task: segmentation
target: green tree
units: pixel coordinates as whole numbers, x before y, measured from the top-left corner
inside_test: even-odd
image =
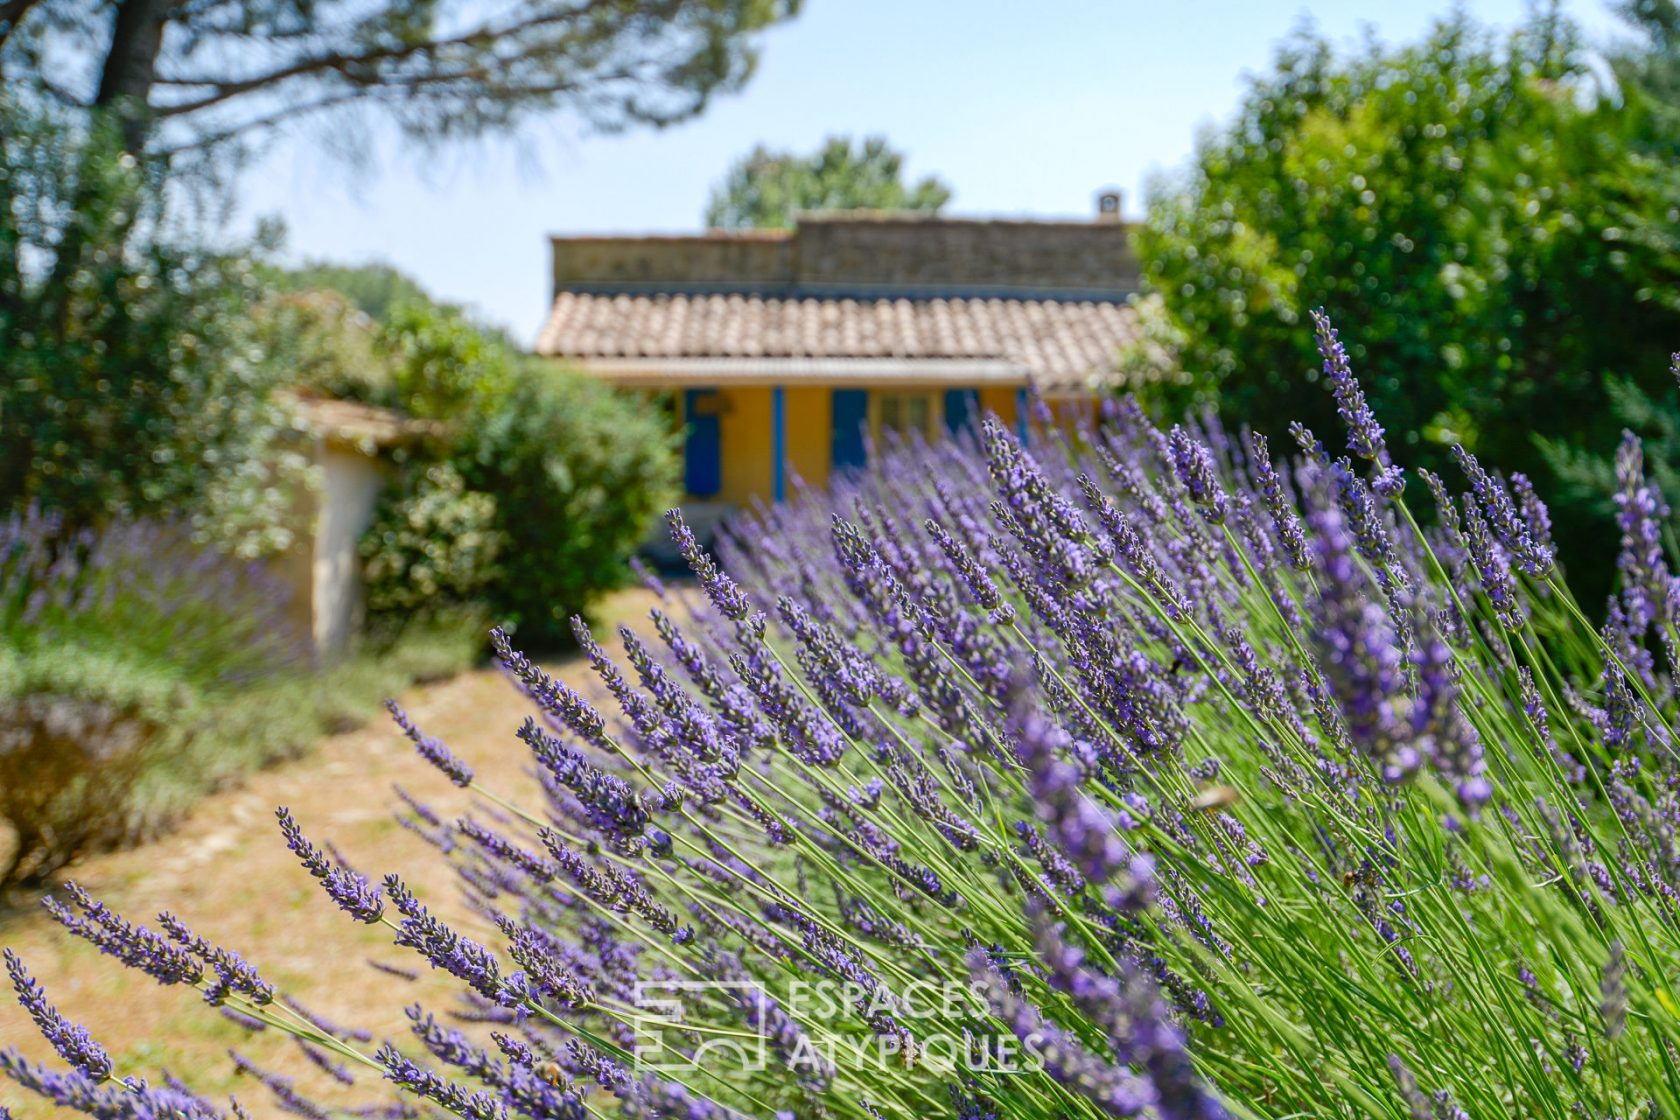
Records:
[[[1673,0],[1628,0],[1615,8],[1634,34],[1612,47],[1607,60],[1627,107],[1637,115],[1638,135],[1644,147],[1656,154],[1673,154],[1680,141],[1680,4]]]
[[[70,531],[118,515],[189,516],[200,530],[241,551],[262,551],[285,543],[281,515],[286,499],[270,449],[284,421],[269,399],[277,371],[262,358],[247,311],[258,289],[248,257],[160,239],[152,234],[163,219],[164,186],[153,165],[127,156],[109,123],[88,131],[73,130],[0,96],[0,497],[0,510],[33,506],[61,514]],[[42,266],[63,232],[59,219],[74,198],[83,202],[84,264],[68,272]]]
[[[932,175],[911,186],[903,180],[903,156],[880,137],[870,137],[857,144],[844,137],[829,137],[819,151],[810,156],[759,147],[735,164],[709,198],[704,219],[711,228],[788,228],[799,211],[859,209],[937,213],[950,201],[952,189]]]
[[[1281,49],[1272,72],[1255,79],[1232,125],[1205,138],[1184,178],[1155,188],[1138,244],[1148,282],[1159,294],[1184,375],[1156,391],[1175,406],[1197,398],[1270,433],[1301,417],[1328,439],[1336,427],[1329,395],[1312,383],[1319,363],[1304,316],[1321,305],[1343,329],[1356,366],[1395,442],[1412,445],[1406,460],[1440,468],[1452,443],[1462,442],[1512,470],[1543,470],[1536,433],[1608,449],[1617,438],[1603,383],[1611,373],[1654,388],[1666,377],[1668,351],[1680,337],[1680,257],[1672,250],[1673,193],[1632,154],[1629,115],[1594,83],[1569,24],[1542,14],[1503,44],[1461,15],[1438,24],[1423,42],[1393,50],[1374,45],[1342,58],[1319,36],[1303,32]],[[1563,512],[1564,538],[1587,522],[1578,510]]]
[[[217,189],[223,173],[252,140],[293,122],[335,113],[347,125],[358,108],[393,121],[407,137],[431,144],[506,132],[539,114],[567,111],[602,129],[671,124],[699,114],[715,95],[740,88],[755,67],[757,32],[794,13],[800,0],[424,0],[0,0],[0,96],[84,136],[109,129],[121,148],[151,174],[196,172],[194,182]],[[51,273],[50,291],[128,242],[124,218],[137,208],[105,190],[98,167],[70,174],[75,187],[45,219],[57,227],[52,237],[39,239],[37,265]],[[200,192],[212,203],[225,198],[214,189]]]
[[[415,138],[447,139],[505,130],[534,115],[565,109],[603,128],[679,122],[700,112],[714,95],[738,89],[756,62],[755,33],[796,11],[798,0],[535,0],[486,4],[463,0],[68,0],[6,0],[0,7],[0,76],[46,88],[64,105],[118,112],[129,151],[160,151],[215,143],[348,106],[376,106]]]

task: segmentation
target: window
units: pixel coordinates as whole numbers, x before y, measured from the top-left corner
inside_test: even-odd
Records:
[[[877,434],[889,431],[904,433],[915,431],[931,439],[938,413],[934,395],[930,392],[874,392],[872,396],[875,407],[874,426]]]

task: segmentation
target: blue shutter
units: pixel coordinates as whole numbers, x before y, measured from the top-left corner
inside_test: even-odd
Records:
[[[686,491],[696,497],[711,497],[721,490],[721,442],[720,419],[714,410],[717,399],[716,389],[690,389],[684,391],[684,415],[687,425],[684,458]],[[701,407],[701,401],[709,402],[711,408]]]
[[[834,469],[860,468],[868,465],[864,431],[868,416],[868,391],[860,389],[833,389],[832,393],[831,464]]]
[[[969,426],[977,409],[977,390],[971,388],[946,390],[944,394],[943,408],[945,425],[948,432],[954,435]]]

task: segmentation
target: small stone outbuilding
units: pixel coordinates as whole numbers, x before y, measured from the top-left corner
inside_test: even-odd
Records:
[[[297,435],[301,449],[310,458],[319,485],[300,497],[296,516],[298,528],[293,548],[283,556],[278,568],[292,589],[292,607],[299,630],[309,635],[315,658],[328,662],[346,653],[366,617],[359,541],[372,521],[381,491],[396,475],[391,452],[431,432],[434,426],[389,409],[354,402],[295,396],[288,401],[298,418]]]

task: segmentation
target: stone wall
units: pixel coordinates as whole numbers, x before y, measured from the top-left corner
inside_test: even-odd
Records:
[[[1139,270],[1126,225],[1116,222],[1057,222],[963,220],[920,220],[898,216],[863,219],[838,216],[818,216],[801,224],[795,242],[798,286],[814,293],[879,285],[969,293],[1086,295],[1114,298],[1137,290]]]
[[[553,238],[553,290],[650,292],[740,291],[771,295],[939,296],[944,295],[1119,299],[1139,289],[1140,274],[1127,223],[1106,219],[1091,222],[949,219],[896,214],[836,213],[804,216],[794,231],[713,232],[694,236]]]
[[[754,290],[788,285],[792,275],[792,239],[786,231],[755,231],[740,233],[715,232],[697,236],[600,237],[552,237],[554,290],[686,290],[687,286],[718,290],[721,284],[731,289]]]

